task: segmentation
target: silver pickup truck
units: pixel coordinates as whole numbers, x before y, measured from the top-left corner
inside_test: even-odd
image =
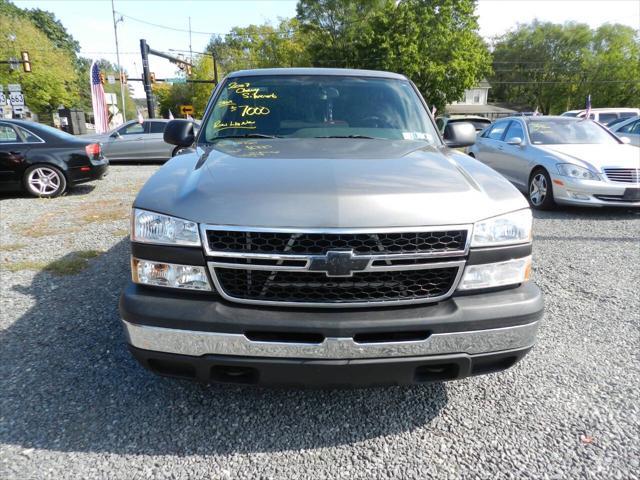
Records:
[[[120,312],[131,352],[145,367],[159,374],[202,381],[248,384],[364,386],[450,380],[502,370],[514,365],[533,347],[543,312],[542,292],[531,282],[532,216],[527,201],[508,181],[489,168],[455,149],[473,144],[476,132],[471,124],[451,123],[441,136],[417,87],[402,75],[376,71],[296,68],[241,71],[229,75],[214,91],[197,137],[190,122],[175,119],[165,128],[165,142],[194,150],[172,159],[147,181],[133,204],[131,244],[132,280],[121,295]]]

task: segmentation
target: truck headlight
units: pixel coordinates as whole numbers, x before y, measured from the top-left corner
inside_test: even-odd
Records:
[[[532,239],[532,214],[529,208],[484,220],[474,224],[471,247],[486,247],[530,242]]]
[[[194,222],[173,217],[153,212],[137,209],[134,208],[132,218],[131,240],[136,242],[171,245],[194,246],[201,246],[200,236],[198,230],[198,224]]]
[[[600,177],[594,172],[586,168],[569,163],[557,164],[558,171],[560,175],[578,179],[583,180],[600,180]]]
[[[531,273],[531,256],[502,262],[474,265],[470,265],[466,267],[462,278],[457,290],[467,290],[488,288],[520,284],[530,279]]]
[[[183,289],[207,291],[211,291],[211,287],[206,272],[205,267],[201,266],[185,265],[173,264],[140,259],[132,257],[131,261],[132,273],[132,278],[135,283],[147,285]]]

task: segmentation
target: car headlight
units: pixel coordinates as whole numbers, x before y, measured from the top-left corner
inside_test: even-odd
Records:
[[[194,246],[201,246],[201,242],[197,223],[153,212],[137,209],[133,209],[131,240],[136,242],[171,245]]]
[[[212,291],[206,272],[205,267],[201,266],[172,264],[170,263],[151,261],[132,257],[131,262],[132,278],[135,283],[147,285],[183,289],[207,291]]]
[[[530,242],[532,239],[532,216],[531,209],[526,209],[487,219],[474,224],[473,233],[471,241],[471,247],[487,247]]]
[[[569,163],[557,164],[558,171],[560,175],[583,180],[600,180],[598,174],[586,168]]]
[[[470,265],[466,267],[463,275],[457,290],[467,290],[489,288],[520,284],[530,279],[531,273],[531,256],[502,262],[474,265]]]

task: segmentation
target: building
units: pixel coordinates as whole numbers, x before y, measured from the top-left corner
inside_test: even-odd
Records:
[[[483,79],[478,85],[465,91],[463,97],[460,101],[454,102],[446,106],[445,111],[446,116],[474,115],[486,117],[492,120],[497,118],[509,116],[517,113],[517,111],[493,105],[488,103],[488,96],[491,86],[487,80]]]

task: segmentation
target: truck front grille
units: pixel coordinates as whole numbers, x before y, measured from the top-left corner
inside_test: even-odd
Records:
[[[466,242],[467,230],[449,230],[422,232],[380,233],[355,233],[347,234],[325,233],[255,232],[220,230],[207,230],[206,235],[210,250],[229,252],[281,253],[308,255],[321,255],[333,250],[352,250],[358,254],[372,255],[435,252],[447,252],[463,250]]]
[[[605,168],[604,171],[605,174],[609,180],[614,182],[629,183],[640,183],[640,169],[628,168]]]
[[[434,302],[447,298],[455,289],[465,264],[471,225],[415,228],[405,230],[396,228],[382,229],[279,229],[202,225],[202,229],[208,266],[216,288],[226,300],[252,304],[301,306],[308,307],[332,307],[386,305]]]
[[[408,300],[428,299],[445,295],[451,288],[458,272],[458,267],[406,271],[390,271],[354,273],[352,277],[344,278],[329,278],[323,273],[307,272],[247,270],[216,268],[216,274],[221,287],[227,294],[239,299],[260,300],[268,302],[307,303],[320,304],[324,303],[335,304],[349,303],[392,302]]]

